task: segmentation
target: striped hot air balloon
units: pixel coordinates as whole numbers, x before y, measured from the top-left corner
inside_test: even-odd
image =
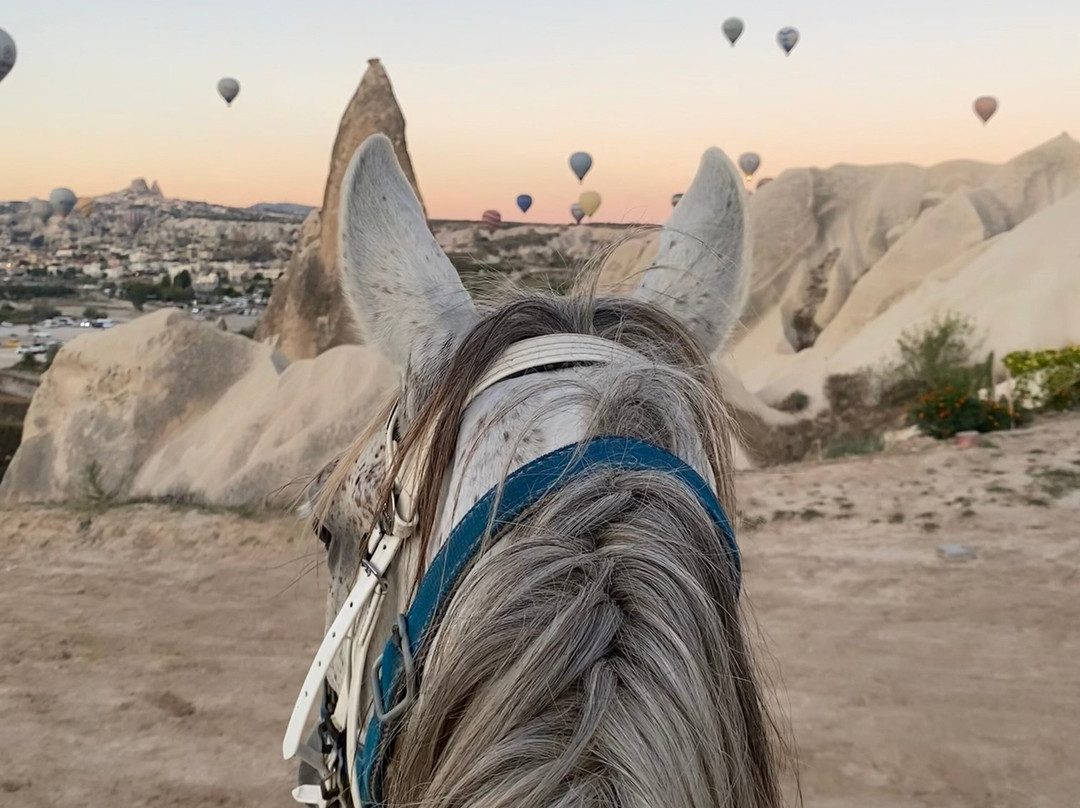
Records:
[[[501,222],[501,214],[495,210],[486,210],[482,215],[481,220],[482,224],[488,229],[493,230],[497,229]]]
[[[147,216],[146,211],[140,208],[133,208],[124,213],[123,220],[133,235],[139,232],[146,220]]]

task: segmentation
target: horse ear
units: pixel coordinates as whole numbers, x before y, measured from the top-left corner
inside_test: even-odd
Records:
[[[340,239],[343,289],[355,318],[369,341],[378,345],[403,370],[417,372],[432,368],[478,320],[476,310],[456,271],[429,230],[421,206],[397,160],[391,141],[380,133],[367,138],[354,155],[345,174],[342,187]]]
[[[720,149],[714,147],[705,152],[694,180],[679,202],[661,233],[658,252],[634,293],[635,297],[660,305],[685,323],[707,353],[712,353],[724,343],[738,321],[747,298],[749,269],[751,263],[748,201],[741,175]]]

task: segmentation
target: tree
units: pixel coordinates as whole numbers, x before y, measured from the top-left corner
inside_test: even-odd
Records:
[[[94,307],[85,307],[82,318],[90,320],[103,319],[107,317],[107,313]]]
[[[137,311],[143,311],[144,304],[151,294],[156,291],[152,285],[137,281],[125,284],[124,289],[125,295]]]
[[[190,288],[192,284],[192,280],[190,272],[185,269],[178,273],[173,280],[173,285],[178,288],[182,289],[186,289]]]

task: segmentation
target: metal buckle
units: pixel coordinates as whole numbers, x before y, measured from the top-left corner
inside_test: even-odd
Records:
[[[383,655],[376,660],[371,670],[369,683],[372,695],[374,716],[383,725],[396,719],[416,700],[418,687],[410,640],[405,615],[399,614],[390,638],[397,646],[401,654],[405,680],[405,695],[402,700],[389,709],[384,708],[379,676]]]

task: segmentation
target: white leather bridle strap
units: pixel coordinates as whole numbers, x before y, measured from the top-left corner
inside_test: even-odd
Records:
[[[406,537],[391,535],[383,536],[374,554],[361,568],[355,584],[325,636],[308,671],[290,719],[283,741],[282,752],[285,759],[290,759],[295,755],[302,740],[303,731],[317,702],[330,665],[354,624],[361,615],[375,591],[383,584],[382,579]]]
[[[643,355],[610,340],[586,335],[556,334],[523,340],[510,346],[474,387],[470,394],[469,403],[494,384],[525,371],[556,365],[597,363],[608,364],[620,360],[638,363],[647,361]]]
[[[466,408],[481,394],[498,383],[524,372],[559,365],[582,364],[609,364],[619,361],[642,363],[647,361],[643,355],[608,339],[578,334],[555,334],[526,339],[510,345],[473,387],[465,403]],[[402,503],[411,506],[422,471],[426,465],[427,454],[431,444],[430,435],[417,448],[411,458],[406,460],[398,480],[398,496]]]
[[[430,449],[431,439],[429,434],[404,461],[395,484],[391,504],[393,514],[391,530],[385,534],[377,525],[370,536],[367,549],[369,556],[362,566],[353,587],[326,634],[306,675],[283,740],[282,751],[285,760],[295,756],[302,741],[303,732],[318,701],[331,664],[345,641],[368,643],[381,597],[371,602],[402,545],[411,536],[417,521],[415,509],[417,486]],[[649,361],[643,355],[610,340],[586,335],[558,334],[527,339],[510,346],[471,390],[465,406],[471,404],[480,394],[502,381],[526,371],[567,364],[608,364],[620,361],[643,363]],[[393,463],[397,454],[396,427],[398,413],[396,409],[388,421],[386,433],[387,463]],[[364,655],[359,655],[360,665],[366,661]],[[356,694],[338,694],[355,699]]]

